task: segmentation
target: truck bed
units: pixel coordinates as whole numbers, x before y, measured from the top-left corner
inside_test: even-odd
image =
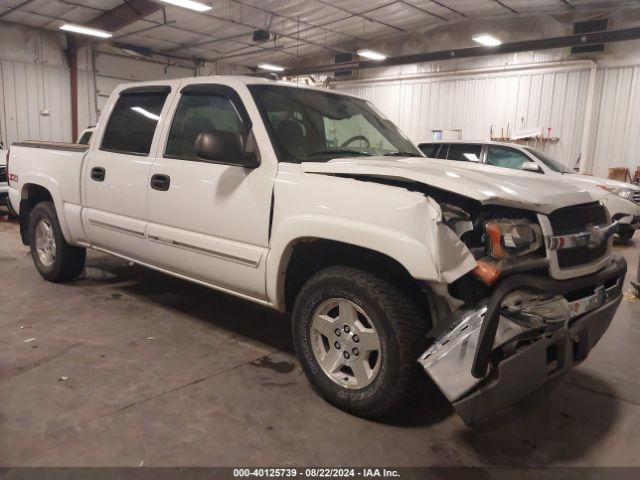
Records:
[[[23,147],[43,149],[54,150],[66,151],[81,152],[85,152],[89,147],[88,145],[72,143],[62,142],[33,141],[24,141],[22,142],[16,142],[12,144],[12,147]]]
[[[11,174],[17,176],[17,181],[12,181],[10,189],[16,189],[14,205],[18,206],[22,188],[32,182],[47,187],[52,193],[60,212],[64,211],[63,204],[69,203],[77,205],[81,203],[79,178],[81,174],[83,160],[88,149],[87,145],[59,142],[26,141],[13,143],[10,149],[10,168]]]

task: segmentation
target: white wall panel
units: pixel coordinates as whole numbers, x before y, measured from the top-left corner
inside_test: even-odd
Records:
[[[626,67],[605,68],[599,71],[597,86],[597,106],[592,148],[594,155],[594,175],[601,176],[607,176],[609,167],[628,167],[632,175],[640,164],[640,66],[629,66]]]
[[[2,92],[0,110],[2,137],[7,144],[28,139],[42,139],[56,141],[71,141],[69,75],[68,69],[62,67],[25,63],[11,60],[0,60],[0,85]]]
[[[432,139],[432,130],[445,129],[461,129],[463,140],[488,140],[492,125],[494,136],[498,136],[503,131],[537,127],[552,128],[551,135],[560,137],[558,144],[547,144],[546,151],[567,165],[572,167],[580,152],[589,70],[583,66],[572,69],[553,70],[536,69],[520,71],[392,81],[381,83],[340,85],[337,89],[371,100],[415,142],[426,141]]]

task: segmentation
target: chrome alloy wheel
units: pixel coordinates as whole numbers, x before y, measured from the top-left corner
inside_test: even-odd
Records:
[[[313,352],[316,360],[326,375],[333,381],[343,387],[351,389],[360,389],[369,385],[375,378],[380,368],[382,357],[380,338],[372,322],[363,310],[356,304],[346,299],[338,298],[331,298],[320,304],[313,314],[310,333]]]
[[[48,219],[41,218],[36,226],[35,237],[35,246],[38,257],[41,263],[46,267],[50,267],[55,262],[56,254],[56,245],[55,238],[52,226]]]

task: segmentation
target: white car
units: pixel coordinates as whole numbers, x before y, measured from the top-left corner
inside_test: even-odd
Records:
[[[294,345],[303,370],[318,393],[335,406],[360,416],[373,417],[394,413],[415,395],[417,382],[427,381],[419,363],[470,424],[510,405],[549,382],[554,383],[570,368],[584,359],[611,322],[621,300],[626,262],[611,253],[611,236],[617,227],[599,201],[582,188],[520,172],[491,172],[478,166],[424,158],[407,137],[365,100],[343,94],[252,77],[232,76],[160,81],[118,86],[110,97],[90,145],[29,142],[13,144],[10,156],[10,197],[19,208],[21,237],[30,247],[35,268],[46,281],[69,282],[83,272],[86,248],[103,251],[154,269],[291,314]]]
[[[594,195],[604,203],[613,218],[619,225],[618,234],[623,241],[629,241],[640,226],[640,187],[633,184],[580,174],[568,169],[545,153],[531,147],[508,143],[495,142],[440,141],[420,143],[419,147],[427,157],[479,163],[484,165],[526,171],[545,175],[593,190]]]

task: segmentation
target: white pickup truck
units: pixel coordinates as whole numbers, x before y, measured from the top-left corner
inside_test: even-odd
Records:
[[[347,95],[253,77],[205,77],[119,86],[111,96],[90,145],[20,142],[11,147],[9,166],[11,200],[19,209],[21,235],[41,276],[52,282],[70,281],[82,272],[88,247],[291,314],[294,344],[303,369],[318,393],[340,409],[369,418],[397,412],[415,393],[417,383],[426,381],[420,365],[446,395],[466,422],[474,423],[560,378],[568,369],[585,358],[610,323],[619,304],[626,263],[611,253],[611,237],[617,228],[604,207],[582,188],[517,172],[488,172],[482,167],[428,159],[369,102]]]

